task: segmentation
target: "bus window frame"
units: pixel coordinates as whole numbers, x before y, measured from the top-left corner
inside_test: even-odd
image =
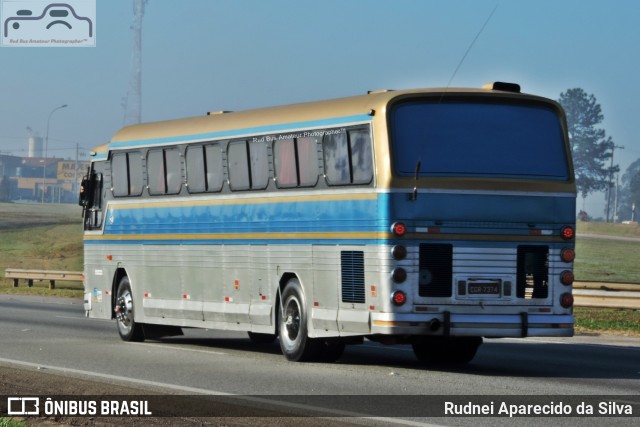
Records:
[[[445,99],[443,94],[412,94],[395,98],[388,103],[387,107],[386,122],[388,135],[389,153],[389,165],[392,176],[399,178],[415,178],[415,168],[410,172],[402,172],[398,171],[393,128],[394,128],[393,115],[395,107],[400,104],[414,102],[421,102],[433,104],[456,103],[466,103],[529,106],[546,109],[554,112],[558,119],[560,134],[563,144],[564,165],[566,169],[567,179],[549,178],[539,176],[498,174],[479,174],[431,173],[425,172],[425,159],[415,159],[421,160],[422,166],[419,178],[434,179],[457,179],[515,181],[521,182],[528,180],[543,182],[574,183],[574,173],[570,145],[565,138],[566,130],[566,118],[561,106],[551,100],[532,96],[531,98],[523,99],[506,96],[498,96],[491,94],[480,93],[459,95],[453,94],[447,94]]]
[[[111,178],[111,190],[114,198],[129,197],[138,197],[142,196],[145,185],[144,161],[146,157],[142,155],[142,151],[137,150],[132,151],[114,152],[111,156],[109,163]],[[115,175],[113,167],[114,159],[119,159],[124,156],[125,161],[124,165],[126,169],[125,175],[127,192],[126,193],[117,191],[115,183],[122,183],[117,180],[113,180]],[[140,162],[140,167],[135,175],[136,178],[139,177],[140,181],[136,183],[132,183],[132,170],[137,171],[131,167],[131,160],[135,158]],[[133,185],[131,184],[139,184],[139,188]],[[135,188],[136,192],[133,191]]]
[[[374,143],[370,126],[353,126],[344,128],[344,132],[336,133],[330,133],[323,135],[321,143],[322,147],[322,153],[324,173],[326,184],[331,187],[356,186],[368,186],[374,181],[375,171]],[[328,169],[327,152],[325,142],[328,137],[333,137],[337,135],[345,135],[346,142],[348,171],[348,182],[332,182]],[[351,134],[356,132],[368,134],[369,166],[369,170],[370,174],[369,178],[366,182],[363,180],[358,182],[354,182],[354,166],[353,162],[354,158],[353,142]]]

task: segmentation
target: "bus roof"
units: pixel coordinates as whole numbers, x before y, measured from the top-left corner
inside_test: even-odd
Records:
[[[241,129],[251,130],[264,129],[275,124],[322,123],[322,121],[345,117],[364,118],[386,110],[388,103],[395,98],[416,95],[448,96],[453,95],[465,95],[474,96],[491,94],[502,97],[519,98],[527,98],[555,102],[540,97],[486,88],[433,88],[425,89],[374,91],[364,95],[296,104],[263,108],[236,112],[219,112],[201,116],[132,125],[119,130],[112,139],[109,150],[135,146],[144,146],[146,141],[153,141],[152,146],[159,141],[191,136],[195,140],[201,134],[205,140],[207,134],[220,133]]]

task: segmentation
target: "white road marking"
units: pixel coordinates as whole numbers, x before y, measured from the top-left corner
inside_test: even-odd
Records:
[[[371,417],[366,414],[348,411],[324,408],[311,405],[284,402],[253,396],[247,396],[213,390],[199,388],[159,382],[88,371],[70,368],[26,362],[19,360],[0,358],[0,363],[19,366],[26,367],[38,370],[46,370],[83,377],[103,379],[156,388],[192,394],[223,396],[230,396],[251,403],[257,403],[280,407],[284,409],[292,409],[301,410],[306,413],[310,412],[328,414],[325,416],[331,418],[350,417],[354,417],[366,420],[378,421],[390,424],[426,427],[440,427],[437,425],[404,419],[381,417]]]

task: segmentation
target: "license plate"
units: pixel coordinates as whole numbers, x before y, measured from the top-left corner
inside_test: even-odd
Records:
[[[498,283],[468,283],[468,293],[471,295],[495,295],[500,294],[500,287]]]

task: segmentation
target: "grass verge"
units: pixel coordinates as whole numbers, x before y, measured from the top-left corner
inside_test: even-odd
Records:
[[[594,234],[621,237],[631,237],[640,238],[640,223],[628,224],[593,222],[588,222],[578,221],[576,225],[577,231],[580,234]]]
[[[575,328],[577,333],[610,333],[634,336],[640,336],[640,311],[636,310],[623,310],[609,309],[587,308],[576,307],[574,310],[575,322]]]
[[[25,422],[21,421],[17,421],[9,418],[1,417],[0,418],[0,427],[26,427],[28,426]]]
[[[624,241],[578,237],[576,241],[576,260],[574,264],[574,272],[576,280],[613,282],[622,283],[640,283],[640,265],[637,260],[640,252],[640,242]]]

